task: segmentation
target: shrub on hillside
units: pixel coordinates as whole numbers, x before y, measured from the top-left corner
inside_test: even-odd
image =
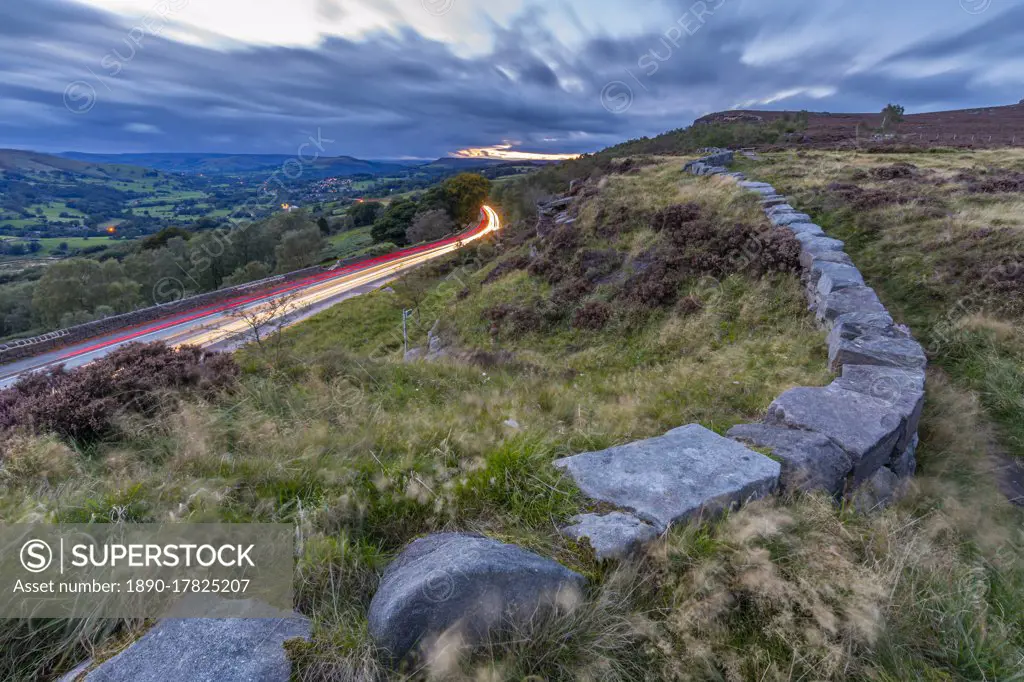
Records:
[[[904,179],[913,177],[917,168],[915,165],[907,163],[896,163],[890,166],[874,168],[870,170],[871,176],[877,179],[882,180]]]
[[[496,336],[505,329],[514,337],[518,337],[529,332],[536,331],[542,326],[543,320],[540,314],[532,309],[509,304],[500,304],[483,311],[483,317],[491,323],[491,334]]]
[[[604,328],[608,322],[611,316],[611,312],[610,308],[606,303],[599,301],[590,301],[585,304],[576,311],[571,322],[574,328],[598,331]]]
[[[88,441],[97,439],[109,432],[118,413],[125,411],[151,415],[162,406],[168,397],[183,393],[209,396],[232,384],[237,376],[238,368],[231,356],[207,352],[197,347],[185,346],[175,351],[162,343],[136,344],[124,346],[102,359],[84,367],[70,370],[60,366],[47,372],[32,374],[18,382],[15,386],[0,393],[0,433],[21,429],[37,433],[56,433],[65,438]]]

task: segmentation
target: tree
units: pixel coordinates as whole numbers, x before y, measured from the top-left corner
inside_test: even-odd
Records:
[[[402,198],[391,202],[374,224],[371,233],[373,240],[378,243],[389,242],[399,245],[407,244],[406,234],[419,209],[418,203],[414,200]]]
[[[179,237],[187,241],[192,237],[192,233],[185,229],[180,227],[173,226],[165,228],[159,232],[142,239],[141,248],[145,250],[151,250],[164,247],[171,238]]]
[[[890,103],[882,110],[883,120],[882,127],[884,131],[888,129],[893,125],[904,121],[905,108],[901,105],[894,104]]]
[[[491,184],[489,180],[481,175],[473,173],[462,173],[444,182],[444,188],[451,198],[453,210],[452,216],[458,225],[465,225],[476,221],[481,207],[490,193]]]
[[[453,231],[454,224],[447,212],[441,209],[434,209],[417,214],[412,224],[408,229],[406,235],[409,244],[439,240]]]
[[[279,245],[275,248],[275,254],[278,272],[287,273],[307,267],[318,261],[323,247],[323,238],[319,228],[312,226],[304,229],[290,231],[284,234]]]
[[[235,270],[224,282],[224,286],[236,286],[267,278],[271,275],[271,268],[264,263],[257,261],[253,261]]]
[[[379,218],[381,210],[380,204],[373,202],[357,202],[348,209],[348,214],[353,220],[355,227],[363,227],[371,225]]]
[[[329,223],[325,217],[322,216],[317,219],[317,225],[320,231],[323,236],[328,236],[331,232]]]
[[[298,310],[297,295],[293,293],[270,299],[254,306],[236,309],[227,316],[241,322],[244,329],[241,342],[255,342],[259,351],[264,352],[271,348],[271,339],[275,339],[272,348],[279,357],[282,346],[282,331],[287,324],[291,315]]]

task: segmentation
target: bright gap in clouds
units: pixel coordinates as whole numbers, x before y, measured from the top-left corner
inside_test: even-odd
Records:
[[[549,154],[519,151],[514,150],[511,143],[482,148],[466,148],[451,155],[457,158],[483,158],[514,161],[514,160],[527,161],[554,161],[569,160],[579,158],[581,154]]]

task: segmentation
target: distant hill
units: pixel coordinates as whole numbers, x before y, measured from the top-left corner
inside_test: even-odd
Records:
[[[79,160],[29,151],[4,149],[0,149],[0,171],[22,173],[65,172],[88,177],[105,178],[115,178],[138,177],[147,173],[146,169],[121,163]]]
[[[239,174],[275,171],[284,168],[285,164],[296,159],[294,155],[260,154],[157,153],[127,154],[91,154],[76,152],[66,152],[60,155],[67,159],[97,163],[128,164],[167,172],[205,174]],[[324,157],[303,164],[303,170],[315,176],[340,176],[364,174],[382,175],[407,169],[409,164],[401,162],[373,162],[346,156]]]
[[[554,162],[540,161],[519,161],[481,157],[444,157],[420,167],[424,169],[441,169],[459,171],[465,171],[477,169],[489,169],[503,166],[514,167],[521,167],[530,166],[541,167]]]
[[[992,147],[1016,144],[1024,145],[1024,104],[904,115],[903,121],[893,126],[887,133],[900,143],[961,147]],[[884,120],[881,113],[851,113],[807,112],[807,128],[786,141],[808,145],[833,147],[854,142],[875,141]],[[716,124],[735,124],[768,125],[787,119],[795,119],[799,112],[783,111],[734,110],[710,114],[694,121],[694,127]]]

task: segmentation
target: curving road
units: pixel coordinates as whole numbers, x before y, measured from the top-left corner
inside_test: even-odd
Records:
[[[0,389],[11,386],[24,374],[61,364],[70,368],[85,365],[128,343],[162,341],[175,346],[189,344],[224,350],[239,346],[251,338],[252,332],[246,319],[277,312],[281,317],[272,324],[293,324],[347,298],[374,290],[407,270],[444,255],[501,228],[500,218],[492,208],[484,205],[482,221],[475,228],[444,240],[369,259],[249,296],[245,296],[157,320],[0,366]]]

